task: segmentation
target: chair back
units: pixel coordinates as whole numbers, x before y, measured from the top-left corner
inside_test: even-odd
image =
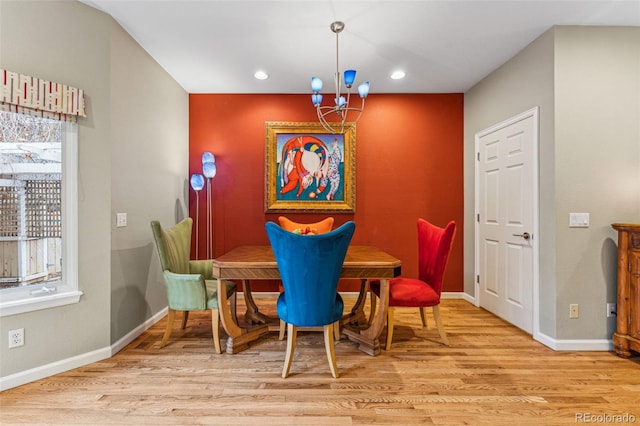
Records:
[[[456,225],[454,221],[450,221],[445,228],[438,227],[421,218],[417,220],[418,236],[418,267],[419,279],[430,285],[439,296],[441,294],[445,269],[448,261],[456,231]]]
[[[328,217],[320,221],[313,223],[301,223],[295,222],[284,216],[279,216],[278,221],[281,227],[291,232],[295,231],[296,229],[303,230],[307,228],[313,229],[315,233],[320,234],[330,232],[332,229],[334,221],[334,217]]]
[[[278,303],[278,313],[285,322],[298,326],[306,326],[313,327],[331,324],[341,318],[343,306],[336,306],[341,300],[337,292],[338,283],[347,250],[355,230],[355,223],[351,221],[328,233],[313,235],[301,235],[287,231],[273,222],[266,223],[266,231],[274,253],[283,285],[284,291]]]
[[[163,229],[157,220],[152,221],[151,225],[157,249],[159,254],[161,266],[163,270],[178,274],[189,274],[190,270],[189,262],[190,254],[192,224],[193,220],[188,217],[177,224],[169,228]]]

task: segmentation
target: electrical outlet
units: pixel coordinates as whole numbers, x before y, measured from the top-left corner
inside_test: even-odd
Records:
[[[579,305],[577,304],[570,304],[569,309],[569,318],[574,319],[580,318],[579,317]]]
[[[8,348],[13,348],[21,346],[25,345],[24,344],[24,328],[19,328],[21,329],[10,330],[8,333]]]
[[[615,303],[607,303],[606,305],[606,309],[607,317],[613,317],[617,315],[617,304]]]

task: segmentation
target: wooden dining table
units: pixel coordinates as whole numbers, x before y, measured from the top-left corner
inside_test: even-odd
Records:
[[[262,246],[240,246],[213,260],[213,276],[218,279],[218,291],[220,316],[223,327],[228,336],[226,347],[227,353],[232,354],[246,349],[248,345],[270,331],[278,329],[279,320],[261,313],[252,296],[251,280],[279,280],[280,276],[275,258],[270,245]],[[401,275],[401,261],[380,249],[372,246],[351,245],[347,252],[340,277],[346,279],[360,279],[360,292],[357,300],[350,313],[346,314],[341,321],[342,331],[347,338],[357,343],[360,350],[372,356],[380,355],[381,349],[379,338],[386,321],[389,291],[389,279]],[[239,325],[236,318],[232,316],[225,285],[222,285],[222,280],[242,280],[246,309],[245,318],[249,324],[246,328]],[[370,279],[380,279],[380,301],[369,319],[363,311]]]

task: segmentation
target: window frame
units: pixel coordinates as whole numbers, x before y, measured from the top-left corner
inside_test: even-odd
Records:
[[[55,286],[55,291],[51,292],[46,291],[47,283],[5,289],[0,292],[0,317],[2,317],[78,303],[83,293],[79,290],[78,279],[78,135],[77,122],[62,122],[62,259],[62,282]]]

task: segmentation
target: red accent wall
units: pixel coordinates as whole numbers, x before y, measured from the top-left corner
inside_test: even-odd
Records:
[[[367,98],[366,108],[356,128],[356,208],[354,214],[334,213],[336,227],[349,220],[357,222],[353,244],[374,245],[402,260],[402,276],[417,276],[417,252],[416,219],[421,217],[443,227],[450,220],[455,220],[458,226],[452,252],[445,276],[444,291],[452,292],[463,291],[463,94],[375,94]],[[308,95],[266,95],[190,94],[190,142],[189,173],[201,173],[201,154],[208,150],[216,156],[217,176],[211,181],[214,258],[237,246],[248,244],[269,244],[263,225],[267,221],[277,221],[278,214],[264,213],[265,163],[265,121],[300,122],[318,121]],[[199,258],[206,258],[206,189],[200,192],[199,237]],[[297,222],[314,222],[329,215],[313,213],[285,214]],[[196,193],[189,188],[190,216],[195,219]],[[276,291],[277,284],[269,282],[253,285],[256,290]],[[341,291],[354,291],[359,288],[357,282],[345,282],[340,285]]]

